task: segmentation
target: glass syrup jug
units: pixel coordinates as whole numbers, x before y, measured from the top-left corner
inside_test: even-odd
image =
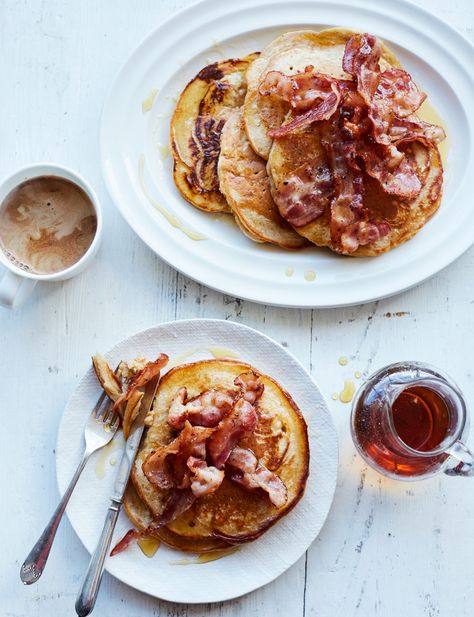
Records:
[[[469,428],[468,409],[462,394],[456,384],[449,377],[430,365],[417,362],[402,362],[387,366],[374,374],[359,390],[354,399],[351,418],[352,438],[359,453],[368,464],[384,475],[401,480],[417,480],[426,478],[443,471],[447,474],[465,476],[474,475],[474,457],[464,444]]]

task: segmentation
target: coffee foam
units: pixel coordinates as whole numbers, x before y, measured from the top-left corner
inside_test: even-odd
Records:
[[[0,206],[0,245],[8,259],[21,269],[37,274],[50,274],[64,270],[74,264],[86,253],[94,238],[97,226],[97,219],[91,200],[82,188],[70,181],[57,176],[42,176],[25,181],[10,192]]]

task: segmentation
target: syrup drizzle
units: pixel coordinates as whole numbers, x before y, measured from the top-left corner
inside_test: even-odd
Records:
[[[139,173],[139,179],[141,188],[145,196],[152,205],[161,213],[171,226],[178,229],[192,240],[196,241],[207,240],[206,236],[193,231],[185,227],[179,219],[160,204],[149,194],[144,181],[144,168],[145,158],[143,154],[139,157],[139,165],[138,169]]]
[[[172,565],[194,565],[208,563],[222,558],[232,554],[236,552],[240,548],[236,547],[231,547],[233,548],[227,549],[210,551],[205,553],[202,553],[191,559],[182,559],[169,562],[171,566]]]

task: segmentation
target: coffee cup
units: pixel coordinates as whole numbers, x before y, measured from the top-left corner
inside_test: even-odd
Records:
[[[59,184],[62,180],[65,186],[69,186],[86,200],[91,212],[90,220],[95,216],[93,231],[89,230],[90,242],[81,254],[73,255],[68,255],[69,261],[65,260],[63,269],[57,255],[54,269],[41,271],[19,260],[2,240],[2,232],[0,223],[0,263],[8,269],[0,281],[0,305],[14,309],[21,307],[29,297],[38,282],[46,282],[63,281],[73,277],[82,272],[91,262],[96,254],[100,244],[102,233],[102,214],[98,199],[93,189],[80,175],[65,167],[59,165],[47,163],[41,163],[22,168],[3,180],[0,184],[0,218],[3,206],[16,189],[20,190],[22,186],[28,186],[30,180],[33,187],[38,183],[50,181]],[[35,249],[38,254],[41,250],[41,242],[37,241],[39,248]],[[64,247],[70,252],[66,236]],[[55,207],[48,201],[47,206]],[[36,239],[41,237],[36,232]]]

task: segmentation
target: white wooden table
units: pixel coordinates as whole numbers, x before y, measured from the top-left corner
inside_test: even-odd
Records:
[[[340,472],[334,503],[325,527],[304,558],[274,583],[241,599],[220,605],[177,606],[142,595],[106,575],[95,613],[102,617],[234,615],[268,617],[311,615],[318,617],[360,616],[405,617],[472,616],[474,612],[473,554],[474,480],[443,477],[412,484],[388,481],[370,470],[357,458],[349,433],[350,407],[330,398],[356,370],[369,371],[399,359],[419,359],[438,365],[456,378],[470,400],[474,397],[472,367],[474,299],[474,250],[422,286],[391,299],[341,310],[286,310],[252,304],[210,290],[178,274],[154,255],[126,225],[109,199],[101,177],[97,136],[102,101],[113,77],[132,48],[167,15],[186,4],[187,0],[102,1],[88,0],[0,0],[2,107],[0,170],[2,176],[29,162],[49,160],[69,165],[85,175],[96,188],[105,210],[105,241],[99,257],[88,271],[71,282],[39,286],[27,307],[16,313],[0,308],[0,373],[2,377],[0,453],[2,497],[1,522],[0,616],[5,617],[61,617],[74,614],[74,600],[89,557],[66,519],[62,524],[45,574],[35,586],[21,587],[18,568],[57,503],[54,453],[57,428],[64,404],[96,349],[104,351],[128,334],[166,320],[203,316],[235,320],[258,328],[288,346],[311,371],[329,402],[340,437]],[[470,0],[418,0],[473,39],[473,5]],[[337,363],[342,354],[351,360],[344,368]]]

